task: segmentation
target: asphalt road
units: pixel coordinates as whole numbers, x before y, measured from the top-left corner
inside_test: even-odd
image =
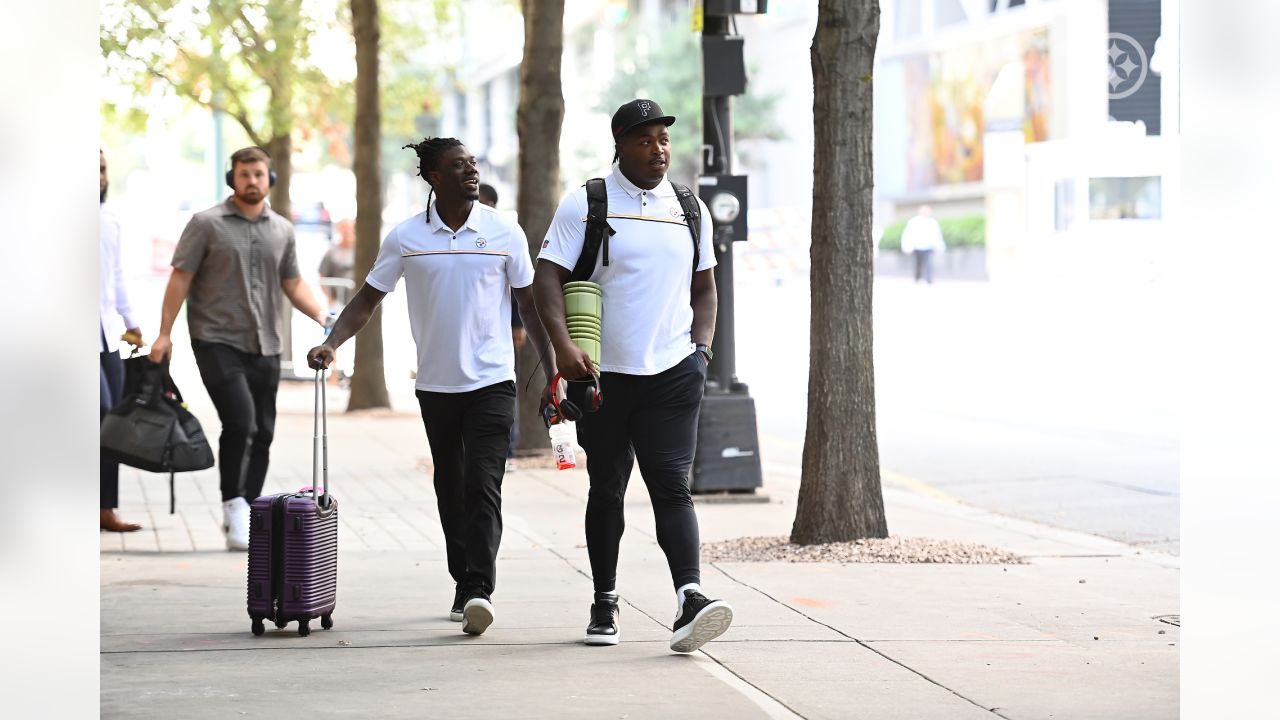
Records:
[[[1019,284],[941,281],[929,287],[898,278],[877,278],[874,305],[878,435],[883,471],[985,509],[1178,554],[1179,544],[1178,434],[1170,299],[1157,284],[1146,281],[1130,286],[1042,280]],[[745,270],[737,279],[738,376],[756,399],[764,463],[799,467],[806,420],[809,297],[807,270],[798,264],[781,270]]]

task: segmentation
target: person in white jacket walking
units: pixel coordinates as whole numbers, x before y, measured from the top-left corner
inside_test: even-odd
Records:
[[[915,263],[914,278],[917,283],[923,278],[928,284],[933,284],[933,260],[935,253],[940,255],[945,252],[946,246],[939,223],[932,216],[931,206],[923,205],[918,210],[917,215],[909,220],[903,231],[901,239],[901,249],[905,253],[914,255]]]
[[[104,153],[100,152],[100,343],[100,420],[122,399],[125,374],[124,366],[118,350],[119,326],[116,316],[123,320],[127,335],[135,345],[142,345],[141,332],[135,319],[125,285],[121,260],[121,232],[118,220],[105,204],[108,187],[107,163]],[[119,467],[117,462],[103,455],[100,459],[100,529],[115,532],[132,532],[142,529],[140,524],[123,521],[116,515],[119,493]]]

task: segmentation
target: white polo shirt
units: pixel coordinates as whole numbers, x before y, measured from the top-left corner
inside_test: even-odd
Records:
[[[608,222],[616,233],[608,239],[610,265],[603,267],[603,245],[591,281],[602,285],[601,371],[637,375],[654,375],[675,366],[695,350],[690,334],[693,318],[690,288],[693,271],[693,243],[672,185],[665,179],[652,190],[643,190],[629,181],[615,163],[612,173],[605,179],[608,201]],[[584,246],[587,205],[585,185],[570,192],[562,199],[537,257],[572,270]],[[712,240],[712,224],[706,206],[698,199],[701,213],[699,272],[716,266]]]
[[[410,320],[418,355],[417,390],[452,393],[465,392],[515,378],[511,325],[511,289],[532,285],[533,269],[525,234],[518,224],[476,201],[462,228],[455,232],[440,220],[435,205],[396,226],[387,236],[366,282],[377,290],[390,293],[404,276]]]

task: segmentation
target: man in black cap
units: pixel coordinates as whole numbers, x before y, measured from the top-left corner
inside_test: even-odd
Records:
[[[535,274],[534,295],[539,315],[555,347],[557,368],[565,378],[583,380],[598,372],[589,356],[571,340],[567,330],[562,285],[571,278],[599,283],[603,298],[598,397],[591,382],[569,382],[568,398],[585,412],[577,423],[578,441],[587,452],[590,486],[585,525],[595,593],[585,644],[614,646],[619,640],[616,576],[619,546],[624,527],[623,499],[633,465],[637,460],[653,506],[658,542],[667,559],[676,593],[677,613],[670,649],[690,653],[726,631],[734,615],[727,602],[706,598],[700,589],[699,532],[688,484],[698,417],[714,335],[717,308],[711,226],[706,207],[685,188],[666,180],[671,157],[669,126],[676,121],[650,99],[636,99],[621,106],[613,116],[612,129],[616,161],[598,196],[607,199],[607,231],[592,263],[593,244],[587,242],[588,186],[570,192],[561,202],[542,245]],[[570,274],[585,253],[588,258],[576,274]]]

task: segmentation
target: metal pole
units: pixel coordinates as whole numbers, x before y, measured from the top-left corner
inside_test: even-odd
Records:
[[[737,240],[733,225],[715,222],[712,241],[717,264],[714,270],[718,299],[716,329],[713,345],[714,357],[708,368],[708,379],[699,417],[698,434],[690,490],[695,493],[723,492],[752,493],[763,485],[754,404],[746,385],[736,378],[736,357],[733,244]],[[732,96],[720,93],[713,81],[725,78],[704,78],[702,177],[708,179],[730,177],[734,171]],[[725,15],[705,14],[702,27],[704,70],[711,72],[705,57],[709,38],[719,41],[730,35],[730,18]],[[742,197],[744,212],[747,198]]]
[[[716,225],[713,242],[717,265],[714,271],[718,296],[716,332],[714,346],[715,356],[708,368],[708,392],[730,393],[737,381],[736,374],[735,322],[734,314],[733,227]],[[709,149],[703,155],[703,175],[728,175],[734,171],[732,126],[732,96],[704,97],[703,124],[704,145]],[[729,34],[730,26],[728,16],[707,16],[704,20],[702,36],[717,36]]]

